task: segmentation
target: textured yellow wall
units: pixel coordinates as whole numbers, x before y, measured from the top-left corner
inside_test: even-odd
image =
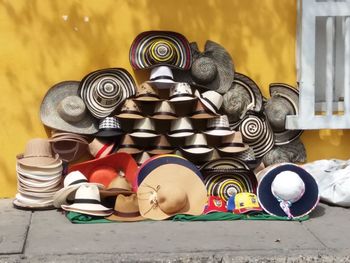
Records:
[[[27,140],[34,137],[46,137],[46,132],[39,118],[39,109],[42,98],[51,85],[64,80],[79,80],[89,72],[100,68],[113,67],[123,67],[129,70],[136,78],[138,82],[145,78],[148,73],[134,73],[129,64],[128,53],[131,42],[138,33],[148,30],[170,30],[182,33],[191,41],[197,41],[201,48],[207,38],[220,43],[227,48],[234,60],[236,70],[252,77],[262,89],[265,96],[268,96],[268,83],[273,82],[283,82],[295,85],[295,45],[296,1],[290,0],[251,0],[247,1],[237,0],[136,0],[132,1],[120,0],[52,0],[48,1],[38,0],[0,0],[0,114],[1,118],[0,141],[0,197],[14,196],[16,189],[15,156],[23,151]],[[348,148],[349,132],[341,131],[315,131],[304,133],[303,139],[307,147],[309,161],[322,158],[349,158]]]

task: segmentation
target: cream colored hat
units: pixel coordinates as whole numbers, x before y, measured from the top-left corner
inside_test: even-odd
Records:
[[[149,118],[145,118],[140,120],[139,120],[135,123],[133,131],[130,135],[134,137],[146,138],[155,137],[159,136],[155,130],[155,126],[153,120]]]
[[[163,101],[158,103],[153,114],[152,113],[152,118],[157,119],[166,120],[170,120],[177,119],[178,117],[173,106],[167,101]]]
[[[203,92],[205,93],[200,94],[198,90],[197,91],[196,89],[195,94],[208,110],[209,110],[215,114],[217,114],[222,105],[223,101],[223,99],[222,95],[217,92],[211,90],[209,91]]]
[[[207,143],[207,141],[204,135],[200,133],[197,133],[187,138],[186,139],[185,145],[180,148],[186,152],[194,154],[203,154],[208,153],[213,151],[213,148],[209,147]]]
[[[234,133],[230,128],[228,119],[226,115],[220,115],[220,116],[208,120],[206,130],[203,132],[206,134],[216,136],[225,136],[230,135]]]
[[[173,86],[175,82],[174,81],[173,74],[171,68],[167,66],[157,66],[159,67],[155,67],[151,70],[150,79],[147,83],[151,83],[150,84],[155,86],[158,88],[162,89],[169,88]]]
[[[194,133],[193,127],[189,118],[183,117],[185,118],[181,118],[172,121],[170,131],[168,134],[168,136],[173,137],[185,137],[193,135]]]

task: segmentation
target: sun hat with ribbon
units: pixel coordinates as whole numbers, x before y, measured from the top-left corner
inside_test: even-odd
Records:
[[[205,131],[204,132],[205,134],[215,136],[226,136],[231,135],[235,132],[230,129],[230,128],[227,116],[225,115],[219,115],[218,117],[209,119],[207,123],[207,126]]]
[[[180,33],[168,31],[147,31],[141,33],[136,37],[131,45],[129,55],[130,62],[132,67],[137,70],[150,68],[161,65],[165,65],[185,70],[189,70],[191,66],[191,51],[188,40]]]
[[[142,152],[142,151],[141,147],[138,144],[137,145],[129,134],[125,134],[120,143],[118,147],[118,148],[117,152],[122,152],[130,154],[137,154]]]
[[[175,157],[166,157],[166,162],[161,158],[157,158],[150,161],[139,170],[138,177],[142,176],[143,180],[139,184],[137,193],[140,212],[143,217],[155,220],[162,220],[177,214],[201,215],[207,202],[207,193],[199,171],[193,164],[183,158]]]
[[[287,144],[295,140],[302,134],[303,130],[287,130],[285,127],[286,117],[289,115],[298,115],[299,109],[299,94],[298,90],[286,84],[280,83],[272,83],[269,87],[270,94],[271,98],[267,100],[265,107],[265,113],[274,133],[275,143],[277,145],[282,145]]]
[[[134,99],[135,101],[148,102],[156,101],[160,101],[163,99],[160,99],[157,89],[150,84],[146,82],[142,82],[137,88],[136,95]]]
[[[27,143],[25,148],[24,153],[16,155],[17,163],[22,165],[34,167],[44,167],[57,164],[59,160],[59,155],[57,154],[53,155],[50,143],[48,139],[38,138],[33,138],[35,139],[30,139]]]
[[[173,153],[176,149],[176,147],[172,146],[171,145],[168,141],[165,135],[161,135],[157,140],[154,145],[150,146],[148,151],[146,151],[150,154],[168,154]]]
[[[116,144],[117,143],[108,141],[108,142],[98,138],[95,138],[88,146],[89,151],[92,156],[97,159],[97,158],[101,158],[111,154],[111,153],[115,147]]]
[[[90,113],[86,108],[84,101],[80,98],[78,90],[80,82],[76,81],[65,81],[56,84],[47,91],[40,107],[40,117],[43,124],[48,127],[67,132],[82,134],[88,134],[88,135],[96,133],[98,128],[98,121]]]
[[[145,220],[145,218],[141,216],[139,209],[138,201],[137,196],[136,194],[131,194],[133,195],[126,196],[122,194],[119,194],[116,199],[114,209],[112,215],[111,215],[105,218],[112,221],[133,222]]]
[[[124,134],[124,132],[121,127],[120,122],[116,117],[107,117],[101,120],[100,119],[99,129],[97,133],[94,135],[97,137],[105,138],[112,137],[120,136],[120,135]]]
[[[147,138],[158,137],[159,135],[155,130],[155,125],[153,120],[149,118],[143,118],[145,119],[138,120],[135,122],[134,127],[130,136],[140,138]]]
[[[102,158],[87,161],[69,166],[68,172],[75,171],[79,171],[86,176],[89,182],[99,183],[107,187],[112,180],[118,176],[125,176],[128,181],[133,185],[136,179],[137,164],[136,163],[132,156],[126,153],[114,153],[109,155]]]
[[[178,82],[180,83],[175,83],[173,87],[170,88],[169,93],[169,101],[175,103],[177,102],[192,101],[197,99],[193,94],[191,86],[188,83],[184,82]]]
[[[175,112],[174,106],[172,105],[167,101],[162,101],[157,104],[153,113],[151,117],[154,119],[165,120],[173,120],[178,118],[177,114]]]
[[[79,88],[79,92],[80,96],[93,116],[99,119],[102,119],[108,116],[121,104],[128,98],[134,96],[136,93],[136,85],[134,80],[128,71],[122,68],[106,68],[108,69],[103,69],[92,72],[85,76],[81,82]]]
[[[207,91],[200,94],[198,90],[197,91],[196,89],[195,94],[207,109],[211,111],[212,113],[217,114],[222,105],[223,100],[222,95],[214,91]]]
[[[229,53],[219,44],[209,40],[206,40],[204,52],[200,52],[197,43],[191,43],[192,58],[193,62],[190,71],[186,71],[174,70],[175,81],[187,82],[192,85],[216,91],[222,94],[226,93],[231,86],[234,79],[234,67],[232,59]]]
[[[214,118],[220,115],[217,114],[212,112],[206,108],[200,100],[199,99],[196,103],[194,110],[191,113],[189,117],[192,119],[209,119]]]
[[[77,190],[75,194],[74,203],[70,205],[61,205],[61,208],[66,211],[76,212],[89,215],[100,216],[107,216],[112,213],[112,209],[101,205],[101,202],[98,187],[92,184],[82,184]]]
[[[77,171],[73,171],[66,175],[63,182],[63,188],[61,188],[58,192],[57,191],[53,197],[53,204],[56,208],[60,208],[62,204],[67,204],[72,203],[74,199],[74,195],[76,191],[81,185],[85,184],[89,184],[89,183],[86,177],[81,172]],[[101,189],[105,187],[101,184],[94,184]]]
[[[229,153],[235,153],[242,152],[248,149],[249,147],[247,144],[243,143],[241,132],[237,131],[232,134],[224,137],[223,138],[221,142],[217,147],[217,148],[220,152]]]
[[[317,182],[311,174],[301,167],[291,163],[284,163],[282,164],[273,165],[264,169],[257,174],[257,176],[259,183],[257,191],[257,195],[261,206],[267,213],[277,216],[286,216],[291,219],[294,218],[300,218],[310,213],[317,205],[319,201],[319,194]]]
[[[247,192],[240,192],[230,197],[227,203],[227,211],[236,214],[242,214],[254,211],[262,211],[262,209],[259,204],[257,196],[253,193]]]
[[[209,153],[213,151],[213,148],[209,146],[208,145],[207,141],[204,135],[200,133],[197,133],[193,135],[187,138],[186,137],[185,145],[181,146],[181,149],[186,152],[192,154],[205,154]]]
[[[185,137],[190,136],[194,134],[194,130],[191,122],[189,118],[185,117],[181,118],[179,118],[175,120],[174,119],[171,123],[170,131],[168,132],[168,136],[173,137]]]
[[[133,99],[126,99],[124,103],[119,112],[116,116],[119,118],[124,119],[143,119],[144,117],[141,110],[137,104],[135,103]]]

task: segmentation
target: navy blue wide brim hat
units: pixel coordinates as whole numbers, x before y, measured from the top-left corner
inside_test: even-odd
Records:
[[[287,171],[296,172],[294,173],[298,174],[303,181],[305,185],[305,191],[302,197],[296,202],[291,204],[290,211],[294,218],[299,218],[304,216],[310,213],[317,205],[319,201],[319,192],[317,183],[313,176],[304,169],[294,164],[290,163],[284,163],[273,166],[268,167],[263,170],[257,174],[258,180],[259,182],[257,190],[257,194],[259,202],[262,208],[268,213],[272,215],[285,217],[287,216],[280,206],[280,203],[277,199],[273,194],[271,188],[272,183],[277,175],[282,172]]]

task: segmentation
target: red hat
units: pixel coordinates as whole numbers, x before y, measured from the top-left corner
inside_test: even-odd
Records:
[[[227,205],[226,201],[218,196],[209,196],[208,200],[208,204],[206,206],[204,210],[204,214],[206,214],[214,212],[227,212]]]
[[[74,171],[79,171],[86,176],[89,182],[100,183],[107,187],[113,179],[120,175],[121,172],[123,172],[125,177],[129,183],[131,183],[133,186],[136,185],[136,175],[138,167],[135,161],[132,156],[126,153],[115,153],[110,155],[100,158],[76,164],[69,167],[69,172]]]

